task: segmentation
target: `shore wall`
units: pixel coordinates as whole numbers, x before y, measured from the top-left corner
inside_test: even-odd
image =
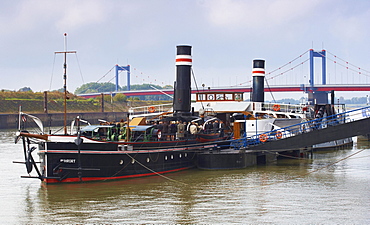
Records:
[[[67,126],[69,126],[74,119],[78,116],[82,119],[89,121],[92,124],[97,124],[99,123],[98,119],[109,121],[119,121],[122,119],[126,120],[127,112],[85,112],[83,113],[67,113]],[[37,114],[31,114],[41,119],[43,123],[44,127],[64,126],[64,113],[51,113],[47,114],[43,113]],[[18,128],[19,114],[0,114],[0,129],[13,129],[17,130]],[[35,126],[34,122],[29,120],[27,123],[30,123],[30,126]]]

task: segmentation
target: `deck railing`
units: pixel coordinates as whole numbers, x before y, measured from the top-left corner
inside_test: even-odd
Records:
[[[246,148],[249,146],[262,144],[269,141],[275,141],[293,136],[304,133],[319,129],[324,129],[330,126],[335,126],[346,123],[367,118],[370,118],[370,106],[352,110],[341,113],[328,116],[300,123],[277,129],[262,133],[231,141],[229,145],[235,149]]]
[[[129,113],[130,115],[147,114],[155,113],[159,114],[165,112],[171,111],[172,107],[172,103],[167,104],[153,105],[152,105],[136,107],[132,107],[129,109]]]

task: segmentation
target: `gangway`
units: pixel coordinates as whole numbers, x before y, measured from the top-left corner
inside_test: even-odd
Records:
[[[286,127],[281,128],[242,139],[235,140],[230,143],[236,149],[261,150],[279,151],[290,150],[296,150],[303,148],[310,147],[314,145],[328,142],[360,135],[365,135],[370,133],[370,107],[366,107],[357,109],[305,122]]]

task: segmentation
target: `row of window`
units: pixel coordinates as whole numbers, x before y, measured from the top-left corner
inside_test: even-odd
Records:
[[[166,161],[170,158],[172,160],[174,159],[174,155],[172,155],[169,157],[166,155],[164,158],[165,162]],[[148,163],[150,162],[150,158],[148,157],[146,160],[147,164]],[[133,164],[134,164],[136,160],[133,158],[131,162]],[[180,152],[179,157],[180,158],[182,158],[182,154]],[[121,166],[123,164],[123,160],[121,160],[120,162]],[[187,153],[184,153],[184,157],[187,157]]]

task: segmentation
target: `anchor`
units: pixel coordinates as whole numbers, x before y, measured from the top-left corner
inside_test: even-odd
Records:
[[[21,139],[22,138],[25,161],[23,162],[19,162],[13,161],[13,163],[18,163],[25,164],[26,166],[27,174],[28,172],[29,176],[20,176],[23,178],[37,178],[41,180],[41,182],[44,178],[36,164],[40,162],[36,162],[33,157],[32,154],[33,151],[36,150],[36,147],[30,147],[30,141],[28,137],[26,137],[22,136]],[[36,171],[38,175],[39,176],[31,176],[30,174],[32,171],[34,167]],[[15,140],[15,143],[17,143],[20,139],[20,136],[17,136]]]

